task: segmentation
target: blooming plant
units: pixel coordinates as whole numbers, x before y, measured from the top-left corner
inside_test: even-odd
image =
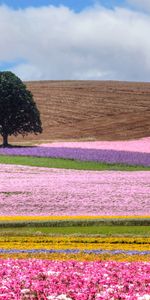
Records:
[[[43,251],[44,249],[49,251],[53,253],[55,249],[61,252],[72,253],[70,252],[78,253],[78,250],[85,251],[88,253],[102,253],[106,251],[106,252],[119,253],[129,253],[134,254],[139,253],[146,254],[150,254],[150,237],[99,237],[71,236],[44,236],[40,235],[34,236],[26,236],[20,235],[22,236],[0,236],[0,246],[1,248],[0,252],[3,252],[2,249],[11,249],[13,252],[13,249],[27,250],[38,249]]]
[[[122,151],[135,152],[146,153],[150,153],[150,137],[146,137],[148,138],[143,138],[135,140],[113,141],[96,141],[72,142],[56,142],[44,144],[39,145],[45,147],[68,148],[72,148],[89,149],[108,150]]]
[[[0,300],[131,300],[150,300],[150,237],[140,237],[114,236],[110,237],[90,236],[54,236],[44,235],[39,232],[36,236],[24,235],[0,236]],[[93,219],[102,216],[107,219],[114,217],[127,219],[132,218],[150,217],[150,206],[149,202],[150,196],[150,172],[92,171],[81,171],[9,165],[1,165],[0,174],[0,222],[40,221],[55,220],[65,220],[66,216],[75,220],[86,217]],[[60,157],[84,160],[102,161],[110,163],[142,164],[150,167],[150,141],[148,137],[140,141],[122,142],[102,142],[58,143],[28,148],[20,148],[0,149],[0,154],[40,156],[47,157]]]
[[[35,147],[7,148],[0,148],[0,155],[7,155],[30,156],[44,157],[59,158],[72,159],[84,161],[92,161],[110,163],[110,164],[114,163],[118,163],[130,165],[137,165],[150,166],[150,138],[137,141],[115,142],[92,142],[58,143],[45,144],[40,146]]]
[[[148,295],[150,295],[150,264],[145,262],[132,262],[98,261],[93,262],[61,261],[35,260],[37,259],[21,260],[6,259],[0,261],[1,266],[0,271],[0,299],[4,300],[31,299],[75,300],[88,300],[92,299],[103,300],[113,299],[118,300],[122,299],[135,300],[147,299]]]
[[[39,216],[50,215],[48,216],[79,215],[94,216],[98,215],[109,216],[143,216],[141,215],[149,216],[150,212],[150,188],[150,171],[125,172],[117,171],[94,171],[54,169],[11,165],[1,165],[0,174],[0,208],[1,206],[0,214],[1,216],[11,214],[9,215]]]

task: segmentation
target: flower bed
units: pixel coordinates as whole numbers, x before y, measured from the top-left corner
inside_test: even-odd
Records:
[[[113,141],[102,141],[74,142],[55,142],[44,144],[39,145],[45,147],[68,148],[72,148],[89,149],[108,150],[122,151],[135,152],[146,153],[150,153],[150,137],[146,137],[148,138],[143,138],[135,140]]]
[[[1,267],[0,270],[0,296],[1,300],[12,299],[16,300],[19,299],[40,299],[55,300],[87,300],[91,299],[100,300],[113,299],[117,300],[121,299],[140,300],[147,300],[146,295],[150,295],[150,263],[142,262],[133,262],[131,263],[110,261],[102,262],[98,261],[92,262],[62,261],[34,260],[17,260],[10,259],[6,260],[0,260]]]
[[[6,234],[0,237],[0,256],[5,258],[10,257],[20,258],[27,257],[39,257],[45,259],[50,259],[69,260],[70,258],[78,260],[97,260],[99,259],[104,260],[109,259],[129,261],[140,261],[149,260],[150,256],[150,237],[114,237],[84,236],[79,235],[73,236],[55,236],[43,235],[39,231],[39,234],[35,236],[19,235],[17,236],[16,234],[12,236]]]
[[[113,254],[108,252],[98,253],[86,253],[82,251],[81,251],[77,253],[53,252],[43,251],[37,252],[27,251],[21,252],[23,251],[9,251],[1,252],[0,254],[0,258],[3,259],[13,258],[14,259],[27,259],[31,258],[34,259],[53,260],[66,261],[70,260],[83,261],[110,261],[131,262],[147,262],[145,261],[150,262],[150,254],[146,254],[138,253],[138,254],[118,253]]]
[[[137,216],[133,215],[121,216],[113,216],[109,215],[105,216],[100,215],[94,216],[90,215],[88,216],[84,215],[79,215],[73,216],[69,215],[59,216],[38,216],[40,215],[34,216],[26,216],[12,215],[14,216],[8,215],[0,215],[0,222],[4,222],[2,223],[9,222],[57,222],[57,223],[61,222],[66,222],[79,221],[83,222],[92,221],[97,221],[102,220],[108,222],[112,220],[117,221],[124,221],[126,222],[132,220],[138,220],[139,222],[145,220],[150,220],[150,214],[149,216],[143,215]]]
[[[31,215],[49,215],[53,216],[74,215],[82,215],[125,216],[129,215],[136,216],[149,216],[150,210],[150,188],[150,172],[148,171],[131,172],[111,171],[85,171],[54,169],[9,165],[1,165],[0,176],[0,208],[1,206],[0,215],[23,215],[27,216]]]
[[[105,250],[114,252],[116,250],[122,253],[128,251],[126,252],[133,251],[137,255],[139,251],[143,252],[146,251],[145,255],[146,254],[150,254],[150,237],[100,237],[94,236],[96,237],[74,236],[45,236],[40,235],[36,236],[0,236],[0,246],[1,250],[0,251],[8,249],[9,250],[33,250],[38,249],[41,251],[47,250],[53,252],[54,250],[58,250],[64,252],[65,249],[68,253],[73,251],[80,252],[76,250],[91,252],[101,252],[101,250]]]
[[[57,147],[59,148],[53,147],[43,147],[38,146],[38,147],[15,148],[0,148],[0,155],[24,156],[45,157],[71,159],[85,161],[91,161],[107,163],[112,164],[118,163],[119,164],[131,165],[136,166],[134,165],[139,165],[147,167],[150,166],[150,153],[131,152],[127,151],[106,150],[90,149],[71,148]]]
[[[31,156],[44,157],[59,158],[72,159],[84,161],[90,161],[103,162],[112,164],[113,163],[117,163],[131,165],[135,165],[150,166],[150,138],[146,138],[148,139],[143,139],[135,141],[126,141],[122,142],[118,141],[110,142],[86,142],[58,143],[44,144],[39,146],[33,147],[0,148],[0,155]]]
[[[28,300],[32,299],[39,300],[122,300],[150,300],[150,237],[123,237],[75,236],[55,236],[43,235],[39,232],[36,236],[17,235],[13,236],[5,235],[0,237],[0,300]],[[59,221],[68,219],[75,220],[87,218],[104,218],[109,219],[115,217],[123,219],[150,217],[150,193],[149,189],[150,183],[150,172],[121,172],[107,171],[103,172],[66,170],[31,167],[1,165],[0,176],[0,208],[0,222],[43,221]],[[0,149],[0,154],[62,157],[86,160],[90,160],[136,164],[150,165],[149,139],[139,142],[105,142],[53,144],[30,148]]]

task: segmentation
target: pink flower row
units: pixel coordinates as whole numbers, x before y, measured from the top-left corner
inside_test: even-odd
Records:
[[[58,147],[75,148],[88,149],[107,150],[126,151],[133,152],[150,153],[150,137],[146,137],[148,138],[143,138],[135,140],[117,141],[103,141],[75,142],[56,142],[44,144],[39,145],[41,146],[48,147]]]
[[[115,171],[92,171],[55,169],[10,165],[0,165],[0,215],[116,215],[150,215],[150,171],[127,172]]]
[[[0,260],[0,300],[22,300],[26,299],[65,300],[88,300],[92,299],[99,300],[117,300],[121,299],[136,300],[143,300],[150,299],[150,263],[142,262],[125,262],[103,261],[86,262],[68,261],[55,261],[31,259],[25,260],[18,260],[9,259],[5,260]]]

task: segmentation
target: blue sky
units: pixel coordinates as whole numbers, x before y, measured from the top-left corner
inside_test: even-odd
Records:
[[[150,81],[150,44],[149,40],[150,24],[150,0],[45,0],[0,0],[0,70],[9,70],[15,73],[23,80],[42,80],[46,79],[55,80],[67,79],[115,80],[140,81]]]
[[[91,0],[49,0],[7,0],[2,0],[1,2],[0,0],[0,4],[5,4],[16,9],[21,8],[25,8],[31,6],[37,7],[47,5],[52,5],[56,6],[63,5],[69,7],[74,10],[77,11],[79,11],[86,7],[91,6],[95,3],[99,3],[107,7],[113,8],[114,6],[118,5],[122,5],[124,2],[124,0],[97,0],[99,1]]]

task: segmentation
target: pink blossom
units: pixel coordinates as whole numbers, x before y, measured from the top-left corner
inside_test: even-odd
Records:
[[[0,260],[0,300],[22,300],[26,299],[65,300],[89,300],[93,299],[100,300],[120,300],[145,300],[149,299],[150,293],[150,263],[142,262],[131,262],[100,261],[88,262],[66,261],[55,261],[31,259],[25,260],[20,260],[9,259],[5,260]],[[53,274],[48,275],[49,270],[53,272]]]
[[[46,147],[60,147],[73,148],[90,149],[109,150],[126,151],[135,152],[150,153],[150,137],[146,137],[148,138],[143,138],[135,140],[113,141],[102,141],[74,142],[56,142],[44,144],[39,145],[41,146]]]
[[[54,169],[11,165],[1,165],[0,172],[0,215],[117,215],[150,215],[150,171],[123,172],[119,171],[93,171]]]

